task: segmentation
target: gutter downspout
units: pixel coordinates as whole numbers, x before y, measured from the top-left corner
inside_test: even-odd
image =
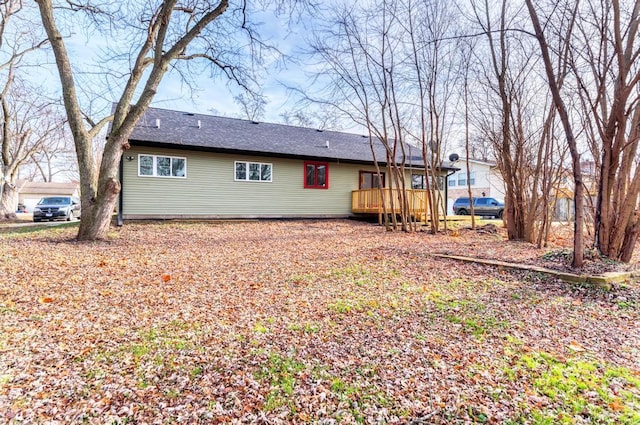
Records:
[[[118,205],[117,224],[118,228],[123,226],[123,173],[124,175],[123,169],[124,155],[122,155],[120,159],[119,170],[120,190],[118,201]]]
[[[448,177],[454,174],[457,170],[453,170],[452,172],[446,175],[444,184],[445,192],[445,206],[446,212],[445,210],[445,215],[448,214]]]

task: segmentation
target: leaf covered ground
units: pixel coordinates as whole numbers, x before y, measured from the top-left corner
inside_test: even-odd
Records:
[[[637,283],[618,284],[608,293],[572,285],[536,274],[432,258],[434,251],[544,265],[562,256],[562,245],[539,251],[529,244],[506,242],[502,234],[463,231],[437,235],[388,233],[376,225],[349,221],[270,221],[231,223],[133,223],[114,230],[108,242],[80,243],[73,240],[76,228],[51,228],[30,233],[0,233],[0,423],[363,423],[640,424],[640,289]]]

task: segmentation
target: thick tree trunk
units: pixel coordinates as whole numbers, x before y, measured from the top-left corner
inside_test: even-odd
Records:
[[[628,115],[618,114],[610,125],[615,131],[607,131],[603,140],[603,155],[598,196],[599,214],[596,221],[597,245],[601,253],[614,260],[630,261],[637,238],[638,219],[637,208],[640,192],[640,173],[635,168],[636,154],[638,147],[637,139],[639,135],[637,128],[640,122],[640,109],[635,109],[630,126],[628,122]],[[625,130],[626,125],[631,128],[628,134]]]
[[[148,35],[140,46],[124,89],[112,117],[107,117],[87,129],[85,125],[85,117],[80,108],[71,64],[63,38],[54,19],[52,0],[37,0],[41,18],[54,54],[63,91],[63,98],[69,126],[74,139],[80,176],[83,214],[78,235],[79,240],[103,239],[107,237],[111,219],[121,187],[118,178],[118,170],[123,151],[129,147],[128,140],[137,123],[149,106],[170,63],[183,56],[189,44],[211,23],[224,13],[228,6],[228,0],[221,0],[213,5],[203,2],[198,17],[193,19],[177,37],[167,36],[173,14],[177,13],[176,0],[161,2],[151,14],[153,18],[148,23]],[[95,168],[92,142],[106,123],[112,119],[112,128],[103,153],[99,172]],[[139,92],[138,100],[133,100]]]
[[[640,83],[640,75],[636,71],[638,62],[637,47],[637,37],[640,24],[640,1],[636,0],[633,5],[625,3],[622,7],[619,1],[615,0],[607,3],[606,15],[611,17],[611,21],[604,21],[602,26],[611,32],[606,34],[614,43],[610,53],[601,50],[591,54],[594,72],[609,78],[600,80],[595,87],[597,95],[586,95],[585,97],[601,99],[598,104],[589,104],[594,117],[593,121],[602,123],[599,133],[591,138],[601,141],[601,146],[593,145],[594,157],[601,156],[597,205],[595,216],[595,243],[600,252],[611,259],[630,262],[637,241],[640,222],[638,215],[638,203],[640,196],[640,172],[637,167],[638,141],[640,137],[640,112],[635,94]],[[613,89],[610,97],[601,94]]]
[[[2,195],[0,199],[0,220],[16,219],[17,199],[18,194],[14,185],[4,182],[2,189]]]
[[[110,143],[106,145],[103,153],[98,182],[95,193],[89,184],[83,184],[81,188],[82,204],[83,209],[81,222],[78,234],[78,240],[106,239],[108,234],[111,221],[121,188],[119,180],[119,164],[121,160],[124,147],[128,138],[128,134],[124,137],[118,137],[112,133]],[[88,164],[79,168],[87,170]],[[81,174],[81,182],[89,179],[83,179]]]
[[[113,214],[121,187],[120,183],[117,179],[111,178],[105,183],[107,188],[99,193],[102,195],[87,207],[83,206],[82,213],[82,218],[77,236],[78,240],[86,240],[105,239],[107,238]]]

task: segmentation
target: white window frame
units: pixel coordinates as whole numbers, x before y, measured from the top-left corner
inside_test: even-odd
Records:
[[[144,154],[138,154],[138,177],[155,177],[162,178],[183,179],[187,179],[187,158],[185,157],[172,156],[168,155]],[[166,176],[157,174],[157,158],[170,158],[171,161],[170,166],[171,170],[173,169],[172,165],[174,159],[184,160],[184,176],[178,176],[170,175]],[[146,174],[141,174],[141,168],[140,170],[142,156],[151,157],[153,158],[153,163],[152,168],[153,174],[150,175]]]
[[[467,177],[466,172],[463,173],[461,172],[457,174],[457,186],[467,186]]]
[[[234,165],[233,170],[234,181],[242,182],[265,183],[273,183],[273,174],[274,168],[272,163],[268,163],[251,161],[234,161]],[[266,165],[270,167],[271,171],[269,180],[263,180],[261,171],[260,180],[253,180],[249,179],[249,169],[251,164],[258,165],[260,166],[260,170],[262,170],[262,166]],[[236,174],[237,164],[244,163],[245,165],[245,179],[238,179]]]

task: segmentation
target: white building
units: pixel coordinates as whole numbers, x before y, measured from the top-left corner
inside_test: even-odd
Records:
[[[18,204],[26,209],[27,212],[32,212],[34,207],[41,198],[49,196],[73,196],[78,197],[80,192],[79,182],[34,182],[19,180],[17,184],[18,192]]]
[[[469,179],[473,197],[492,197],[500,201],[504,202],[505,194],[505,185],[501,175],[495,163],[491,162],[468,159],[470,175]],[[458,197],[469,197],[467,178],[467,160],[464,158],[460,158],[452,165],[461,169],[448,176],[447,183],[447,214],[453,214],[453,204]]]

